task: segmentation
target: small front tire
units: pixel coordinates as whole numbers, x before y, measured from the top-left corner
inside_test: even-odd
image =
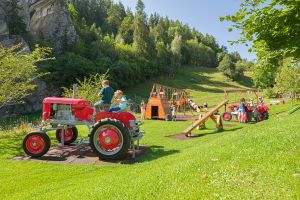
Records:
[[[76,127],[71,127],[73,128],[68,128],[66,129],[66,133],[64,133],[64,145],[69,145],[75,141],[76,141],[76,140],[78,136],[78,131]],[[56,138],[61,144],[61,141],[62,129],[58,129],[57,131],[56,129]]]
[[[232,118],[232,114],[230,112],[227,112],[223,113],[222,117],[224,121],[230,121]]]
[[[50,139],[48,135],[42,132],[32,132],[28,134],[27,134],[24,139],[23,142],[23,149],[26,154],[32,157],[40,157],[47,153],[50,147]]]

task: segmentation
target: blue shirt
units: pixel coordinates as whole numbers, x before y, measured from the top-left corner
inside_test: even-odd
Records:
[[[114,95],[114,89],[112,87],[108,86],[103,88],[102,88],[99,93],[101,94],[99,95],[103,95],[101,97],[101,101],[105,104],[111,104],[111,101]]]
[[[245,108],[245,103],[243,102],[242,101],[239,105],[239,109],[241,112],[245,112],[246,111]]]
[[[127,104],[127,100],[125,96],[124,95],[121,99],[118,107],[122,110],[124,110],[126,108]]]

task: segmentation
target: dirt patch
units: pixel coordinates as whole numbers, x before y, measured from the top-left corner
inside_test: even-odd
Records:
[[[106,161],[100,160],[98,156],[94,154],[91,148],[88,144],[82,144],[78,145],[71,145],[62,147],[60,146],[55,146],[51,147],[49,151],[43,156],[39,158],[32,158],[28,156],[18,157],[13,158],[13,160],[28,161],[35,161],[53,163],[75,164],[84,165],[90,164],[95,165],[103,165],[124,164],[134,164],[137,158],[139,158],[146,154],[149,148],[150,147],[144,146],[139,146],[139,148],[136,152],[135,158],[132,158],[133,152],[131,151],[127,152],[124,156],[122,160]]]
[[[177,135],[166,136],[166,137],[179,140],[187,140],[197,138],[201,136],[197,134],[198,135],[191,135],[187,137],[185,134],[175,134]]]
[[[198,115],[190,116],[178,115],[180,116],[176,116],[176,121],[186,121],[198,119],[200,117]]]

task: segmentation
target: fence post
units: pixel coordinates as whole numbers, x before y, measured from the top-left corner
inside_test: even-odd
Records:
[[[73,84],[73,91],[72,98],[76,98],[76,94],[77,86],[76,84]]]

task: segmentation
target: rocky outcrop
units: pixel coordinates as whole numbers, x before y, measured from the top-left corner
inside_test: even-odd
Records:
[[[5,8],[4,1],[0,2],[0,41],[3,40],[8,39],[9,35],[9,30],[7,24],[5,20]]]
[[[42,36],[45,38],[54,38],[57,42],[55,48],[56,50],[60,50],[63,43],[73,44],[77,40],[78,36],[76,32],[75,28],[72,22],[68,9],[63,0],[40,0],[30,5],[30,25],[31,31],[34,35],[38,36]]]
[[[55,51],[59,53],[62,49],[62,44],[66,42],[69,44],[73,44],[77,40],[78,36],[72,23],[67,7],[64,2],[64,0],[20,0],[18,5],[22,8],[19,14],[23,19],[28,31],[33,35],[37,37],[42,36],[45,38],[52,38],[55,42]],[[41,79],[37,79],[36,82],[37,88],[32,95],[26,98],[24,104],[13,105],[0,109],[0,118],[11,115],[29,113],[38,111],[42,109],[42,101],[44,97],[58,95],[58,92],[50,91],[45,83]],[[22,37],[9,35],[9,29],[6,22],[5,16],[8,9],[6,5],[9,0],[0,0],[0,42],[3,46],[8,47],[12,46],[12,45],[21,43],[23,48],[25,48],[28,53],[30,53],[29,47]]]

